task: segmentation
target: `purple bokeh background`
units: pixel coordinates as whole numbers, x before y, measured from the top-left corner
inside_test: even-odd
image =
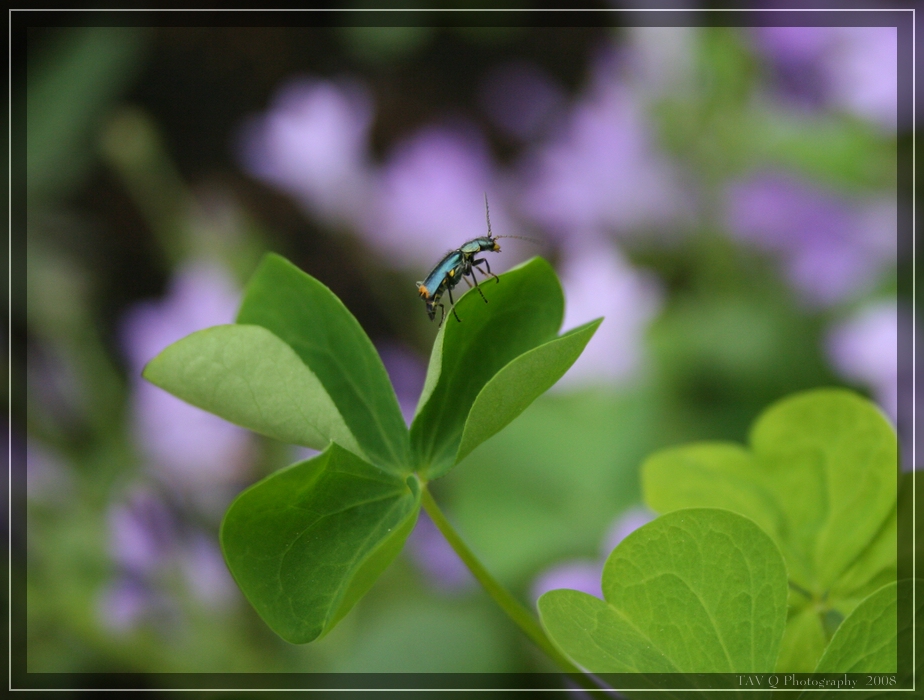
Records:
[[[708,185],[677,152],[666,149],[656,116],[660,101],[692,93],[696,29],[656,27],[627,29],[622,41],[597,46],[584,77],[569,87],[533,60],[509,60],[485,70],[474,93],[476,115],[444,114],[402,133],[377,151],[372,144],[378,106],[371,85],[356,77],[291,76],[278,86],[264,111],[249,116],[238,126],[233,153],[244,173],[293,199],[306,218],[326,227],[330,235],[351,236],[381,267],[411,280],[422,277],[445,252],[487,231],[483,199],[489,199],[491,228],[496,236],[523,236],[501,240],[503,252],[489,260],[498,273],[536,254],[555,260],[567,300],[563,331],[602,316],[607,319],[555,391],[624,390],[646,385],[653,370],[646,338],[651,325],[670,305],[668,285],[651,269],[632,262],[640,242],[669,249],[704,226],[704,211],[716,218],[710,224],[732,243],[770,258],[804,312],[828,319],[820,351],[843,382],[867,389],[889,417],[896,421],[899,383],[908,371],[897,364],[899,310],[890,282],[895,275],[897,211],[895,191],[836,187],[794,170],[758,163],[722,181],[716,200],[705,202]],[[164,297],[127,308],[118,333],[128,373],[128,423],[141,468],[114,491],[105,517],[111,574],[99,595],[97,612],[107,629],[126,632],[145,622],[172,626],[181,616],[178,589],[206,607],[220,609],[240,599],[216,543],[217,521],[233,494],[254,478],[260,447],[252,434],[171,396],[140,378],[145,364],[168,345],[197,330],[234,321],[242,290],[226,262],[216,256],[187,258],[172,271]],[[761,71],[760,105],[778,114],[812,120],[834,115],[857,121],[886,140],[908,125],[896,124],[896,31],[887,27],[763,27],[746,30]],[[38,402],[66,424],[85,409],[82,387],[71,357],[49,344],[29,357],[29,385]],[[536,576],[532,597],[565,586],[600,596],[600,575],[606,556],[626,535],[653,517],[642,509],[628,511],[613,523],[596,559],[565,561]],[[471,589],[472,577],[423,512],[408,542],[408,555],[437,589],[460,595]],[[32,438],[27,444],[28,496],[35,503],[60,504],[77,476],[65,457]],[[398,339],[375,339],[407,423],[411,422],[426,371],[426,359]],[[512,147],[512,155],[499,159],[497,143]],[[297,450],[292,459],[308,459],[314,451]]]
[[[786,278],[805,302],[817,306],[827,306],[849,300],[861,292],[868,292],[884,274],[894,268],[896,259],[897,210],[895,203],[885,199],[851,198],[838,195],[788,175],[777,173],[761,173],[730,185],[726,196],[727,226],[732,235],[756,248],[775,254],[780,258]]]
[[[547,569],[539,574],[533,582],[531,589],[531,599],[535,601],[548,591],[563,588],[575,590],[603,599],[601,584],[603,568],[606,560],[619,543],[630,534],[655,518],[655,514],[643,506],[628,509],[614,520],[601,541],[599,556],[595,559],[581,559],[562,562]]]
[[[887,133],[895,133],[897,113],[896,89],[897,81],[897,29],[893,27],[778,27],[768,26],[752,29],[757,50],[768,60],[777,94],[792,103],[808,109],[826,108],[845,111],[876,125]]]
[[[131,412],[134,436],[152,475],[174,488],[193,493],[214,489],[234,482],[247,468],[252,458],[252,436],[250,432],[178,399],[143,379],[141,373],[146,363],[167,346],[191,333],[211,326],[234,322],[241,292],[227,270],[215,261],[195,261],[177,270],[163,300],[139,303],[125,314],[121,331],[122,344],[131,369]]]

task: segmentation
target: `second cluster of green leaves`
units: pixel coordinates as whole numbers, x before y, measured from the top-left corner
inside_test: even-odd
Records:
[[[897,600],[909,598],[910,585],[896,583],[897,442],[895,432],[878,407],[846,390],[824,389],[797,394],[772,405],[752,427],[749,446],[720,442],[701,442],[668,449],[652,455],[642,466],[642,482],[646,504],[663,515],[624,539],[609,556],[602,574],[603,600],[574,590],[549,591],[538,601],[543,624],[556,645],[578,664],[596,673],[690,673],[896,672],[898,641],[910,624],[898,628]]]

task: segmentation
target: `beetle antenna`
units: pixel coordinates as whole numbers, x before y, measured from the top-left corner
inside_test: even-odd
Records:
[[[489,206],[486,191],[485,193],[486,219],[487,223],[488,237],[493,239],[508,238],[514,238],[524,240],[541,245],[541,241],[531,238],[522,236],[510,235],[499,236],[495,237],[492,233],[489,215]]]
[[[497,239],[506,238],[512,238],[529,241],[530,242],[541,245],[543,243],[536,239],[528,237],[523,236],[511,235],[505,235],[501,236],[494,237]]]

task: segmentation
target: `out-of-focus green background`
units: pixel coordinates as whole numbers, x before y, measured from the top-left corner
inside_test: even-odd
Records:
[[[338,293],[379,348],[407,414],[412,415],[435,332],[413,287],[445,251],[485,232],[483,197],[488,194],[494,235],[515,235],[489,263],[498,272],[537,254],[554,262],[566,288],[567,328],[604,314],[607,319],[579,362],[560,384],[433,487],[451,519],[489,568],[528,604],[550,586],[592,589],[604,557],[621,536],[651,516],[641,506],[637,472],[645,455],[663,446],[699,439],[745,440],[749,423],[769,403],[791,392],[823,385],[848,385],[873,398],[894,421],[898,402],[897,322],[911,301],[898,295],[896,256],[896,154],[912,128],[896,114],[896,32],[894,28],[798,27],[732,28],[85,28],[30,28],[28,39],[28,305],[14,315],[14,331],[25,336],[26,356],[13,355],[14,371],[28,374],[28,403],[12,414],[14,465],[26,465],[28,492],[25,555],[28,566],[28,671],[134,672],[545,671],[551,668],[473,583],[423,515],[404,553],[328,638],[300,648],[274,637],[244,600],[224,567],[216,539],[221,516],[236,492],[305,453],[240,430],[180,403],[139,379],[142,365],[167,344],[199,328],[232,321],[243,285],[265,250],[283,254]]]

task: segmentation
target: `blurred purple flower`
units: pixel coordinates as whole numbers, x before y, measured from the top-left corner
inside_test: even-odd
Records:
[[[639,506],[628,509],[615,520],[602,540],[600,556],[597,560],[578,559],[562,563],[548,569],[536,578],[531,589],[531,594],[534,601],[546,592],[561,588],[577,590],[602,599],[602,573],[605,562],[614,548],[630,533],[654,519],[655,515],[645,507]]]
[[[632,267],[612,244],[600,242],[579,247],[574,257],[566,257],[560,272],[566,301],[564,328],[569,329],[603,316],[604,320],[582,354],[556,387],[561,390],[576,387],[620,384],[638,379],[643,369],[643,339],[648,325],[661,308],[662,292],[655,278]]]
[[[408,538],[406,550],[412,559],[422,570],[430,581],[438,588],[448,592],[457,591],[468,588],[474,583],[474,579],[464,564],[426,513],[421,510],[414,529]]]
[[[188,590],[197,601],[212,609],[225,607],[237,598],[236,588],[213,538],[181,521],[179,516],[155,490],[142,486],[135,488],[125,499],[112,505],[109,512],[109,553],[117,572],[100,596],[98,611],[106,627],[123,631],[144,622],[154,622],[166,612],[175,618],[179,613],[172,582],[178,571],[183,576]]]
[[[835,369],[846,379],[870,388],[877,402],[894,423],[897,419],[898,393],[898,308],[895,299],[880,301],[867,305],[830,331],[827,341],[828,355]]]
[[[165,612],[169,605],[167,601],[153,591],[143,581],[130,577],[122,577],[115,580],[100,592],[97,602],[97,613],[104,627],[113,632],[126,633],[157,614]]]
[[[298,462],[305,461],[315,457],[321,453],[321,451],[311,448],[302,446],[290,445],[289,452],[291,455],[291,462]]]
[[[357,82],[332,82],[298,77],[279,88],[267,113],[253,117],[242,126],[239,141],[239,156],[246,170],[256,177],[276,186],[300,200],[315,214],[330,222],[343,222],[356,226],[365,219],[370,187],[369,135],[373,114],[373,102],[365,87]]]
[[[831,27],[788,27],[768,26],[754,28],[755,46],[771,63],[777,88],[783,96],[803,105],[816,107],[821,105],[825,98],[825,78],[822,63],[826,48],[832,38]]]
[[[145,364],[168,345],[195,331],[214,325],[233,322],[240,293],[225,269],[213,263],[199,262],[188,265],[177,272],[164,300],[141,303],[128,312],[123,322],[121,337],[133,374],[132,405],[134,428],[137,442],[160,478],[174,487],[194,491],[221,485],[237,477],[250,461],[252,442],[249,432],[178,399],[142,379],[140,375]]]
[[[120,569],[138,576],[150,575],[162,568],[169,559],[175,555],[178,544],[179,524],[165,502],[150,489],[138,488],[125,501],[112,506],[108,514],[110,556]]]
[[[564,107],[566,98],[563,88],[538,66],[528,61],[516,61],[496,67],[488,74],[480,88],[479,101],[482,109],[500,131],[519,140],[527,141],[535,138],[548,128]]]
[[[377,349],[394,388],[405,422],[410,425],[423,387],[426,375],[426,367],[421,358],[407,349],[395,343],[380,344]]]
[[[644,525],[654,520],[656,514],[644,506],[637,506],[628,509],[614,522],[603,539],[601,554],[605,560],[618,544],[630,534]]]
[[[241,129],[239,155],[246,171],[296,197],[313,214],[330,223],[346,224],[361,234],[383,255],[382,261],[396,268],[434,264],[445,252],[487,231],[481,207],[485,191],[491,196],[492,222],[500,233],[515,233],[500,197],[492,196],[497,189],[490,155],[481,135],[473,128],[454,129],[430,127],[395,145],[381,167],[373,165],[368,137],[373,115],[373,101],[363,85],[299,79],[282,86],[266,114],[251,118]]]
[[[844,109],[878,124],[891,133],[896,129],[897,102],[897,31],[895,27],[768,27],[754,28],[757,48],[771,63],[780,92],[807,106],[827,106]]]
[[[189,588],[195,597],[208,608],[219,609],[226,607],[238,598],[238,589],[226,566],[224,559],[214,539],[201,532],[194,532],[186,537],[179,555],[180,564]]]
[[[497,190],[490,153],[479,132],[433,127],[422,130],[394,147],[383,167],[378,195],[377,214],[365,231],[366,238],[397,266],[410,264],[422,266],[435,264],[443,254],[470,239],[486,234],[484,204],[485,192],[489,197],[492,228],[495,235],[513,235],[517,232],[505,209],[503,199],[494,195]]]
[[[763,174],[729,186],[726,200],[726,219],[729,230],[740,239],[781,256],[790,283],[812,304],[827,305],[842,301],[874,284],[881,273],[895,264],[897,215],[894,202],[880,201],[855,202],[782,174]]]
[[[828,64],[828,72],[830,77],[832,100],[847,109],[880,125],[889,133],[894,133],[897,125],[897,27],[838,27],[838,40]]]
[[[660,226],[675,222],[689,212],[688,199],[680,183],[679,173],[668,159],[657,150],[643,107],[628,88],[614,79],[612,67],[605,60],[598,68],[593,87],[574,107],[564,126],[554,138],[527,156],[520,170],[524,184],[520,206],[526,216],[560,236],[578,236],[603,233],[622,233],[643,227]]]
[[[531,589],[532,599],[536,600],[548,591],[564,588],[583,592],[603,600],[601,581],[603,562],[598,560],[575,560],[548,569],[535,580]]]

